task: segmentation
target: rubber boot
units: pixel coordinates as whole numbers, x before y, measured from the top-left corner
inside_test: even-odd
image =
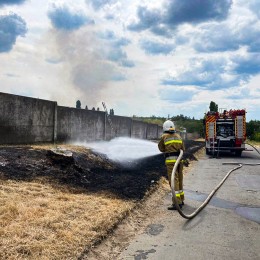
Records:
[[[174,204],[170,206],[169,205],[168,210],[177,210],[177,208]],[[180,209],[182,209],[182,204],[179,204]]]

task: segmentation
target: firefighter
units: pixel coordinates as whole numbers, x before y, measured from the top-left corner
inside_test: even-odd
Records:
[[[165,157],[165,164],[166,164],[168,179],[171,187],[171,176],[174,165],[180,153],[180,149],[185,150],[184,144],[179,134],[176,133],[174,123],[170,120],[166,120],[163,125],[163,135],[162,135],[158,145],[159,150],[164,153]],[[184,201],[183,180],[183,162],[180,162],[177,168],[174,179],[174,188],[176,197],[180,208],[184,205]],[[167,210],[177,210],[173,197],[172,198],[172,205]]]

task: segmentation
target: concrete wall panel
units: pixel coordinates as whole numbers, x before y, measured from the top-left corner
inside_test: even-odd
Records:
[[[45,142],[49,142],[53,141],[54,127],[54,110],[57,103],[55,102],[38,99],[19,96],[10,94],[0,93],[0,143],[24,143]]]
[[[158,125],[154,124],[147,124],[147,139],[151,140],[153,139],[157,139],[158,137]]]
[[[105,112],[80,109],[65,107],[58,106],[57,111],[57,116],[58,120],[57,127],[57,141],[91,141],[104,140],[105,118]]]
[[[148,124],[144,122],[140,121],[133,120],[132,123],[131,137],[133,138],[146,139],[147,139],[147,126]]]
[[[119,137],[117,136],[124,137],[130,137],[131,135],[131,131],[132,119],[127,117],[117,116],[113,115],[115,116],[109,116],[111,120],[113,129],[113,131],[111,131],[111,128],[109,123],[107,119],[106,122],[106,140],[108,140],[114,137],[114,136]]]
[[[158,138],[160,138],[162,136],[163,132],[163,127],[158,125]]]

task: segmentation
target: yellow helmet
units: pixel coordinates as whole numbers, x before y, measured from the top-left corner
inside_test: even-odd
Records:
[[[173,122],[170,120],[166,120],[163,125],[163,130],[164,132],[169,131],[175,131],[175,127],[174,122]]]

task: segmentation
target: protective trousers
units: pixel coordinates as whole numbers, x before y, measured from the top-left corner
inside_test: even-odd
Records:
[[[181,161],[176,170],[174,178],[174,188],[176,197],[178,201],[178,204],[182,204],[182,203],[184,200],[183,182],[183,164]],[[175,163],[166,163],[168,178],[168,180],[171,187],[171,177],[173,168]],[[175,204],[174,199],[172,196],[172,201],[173,205]]]

